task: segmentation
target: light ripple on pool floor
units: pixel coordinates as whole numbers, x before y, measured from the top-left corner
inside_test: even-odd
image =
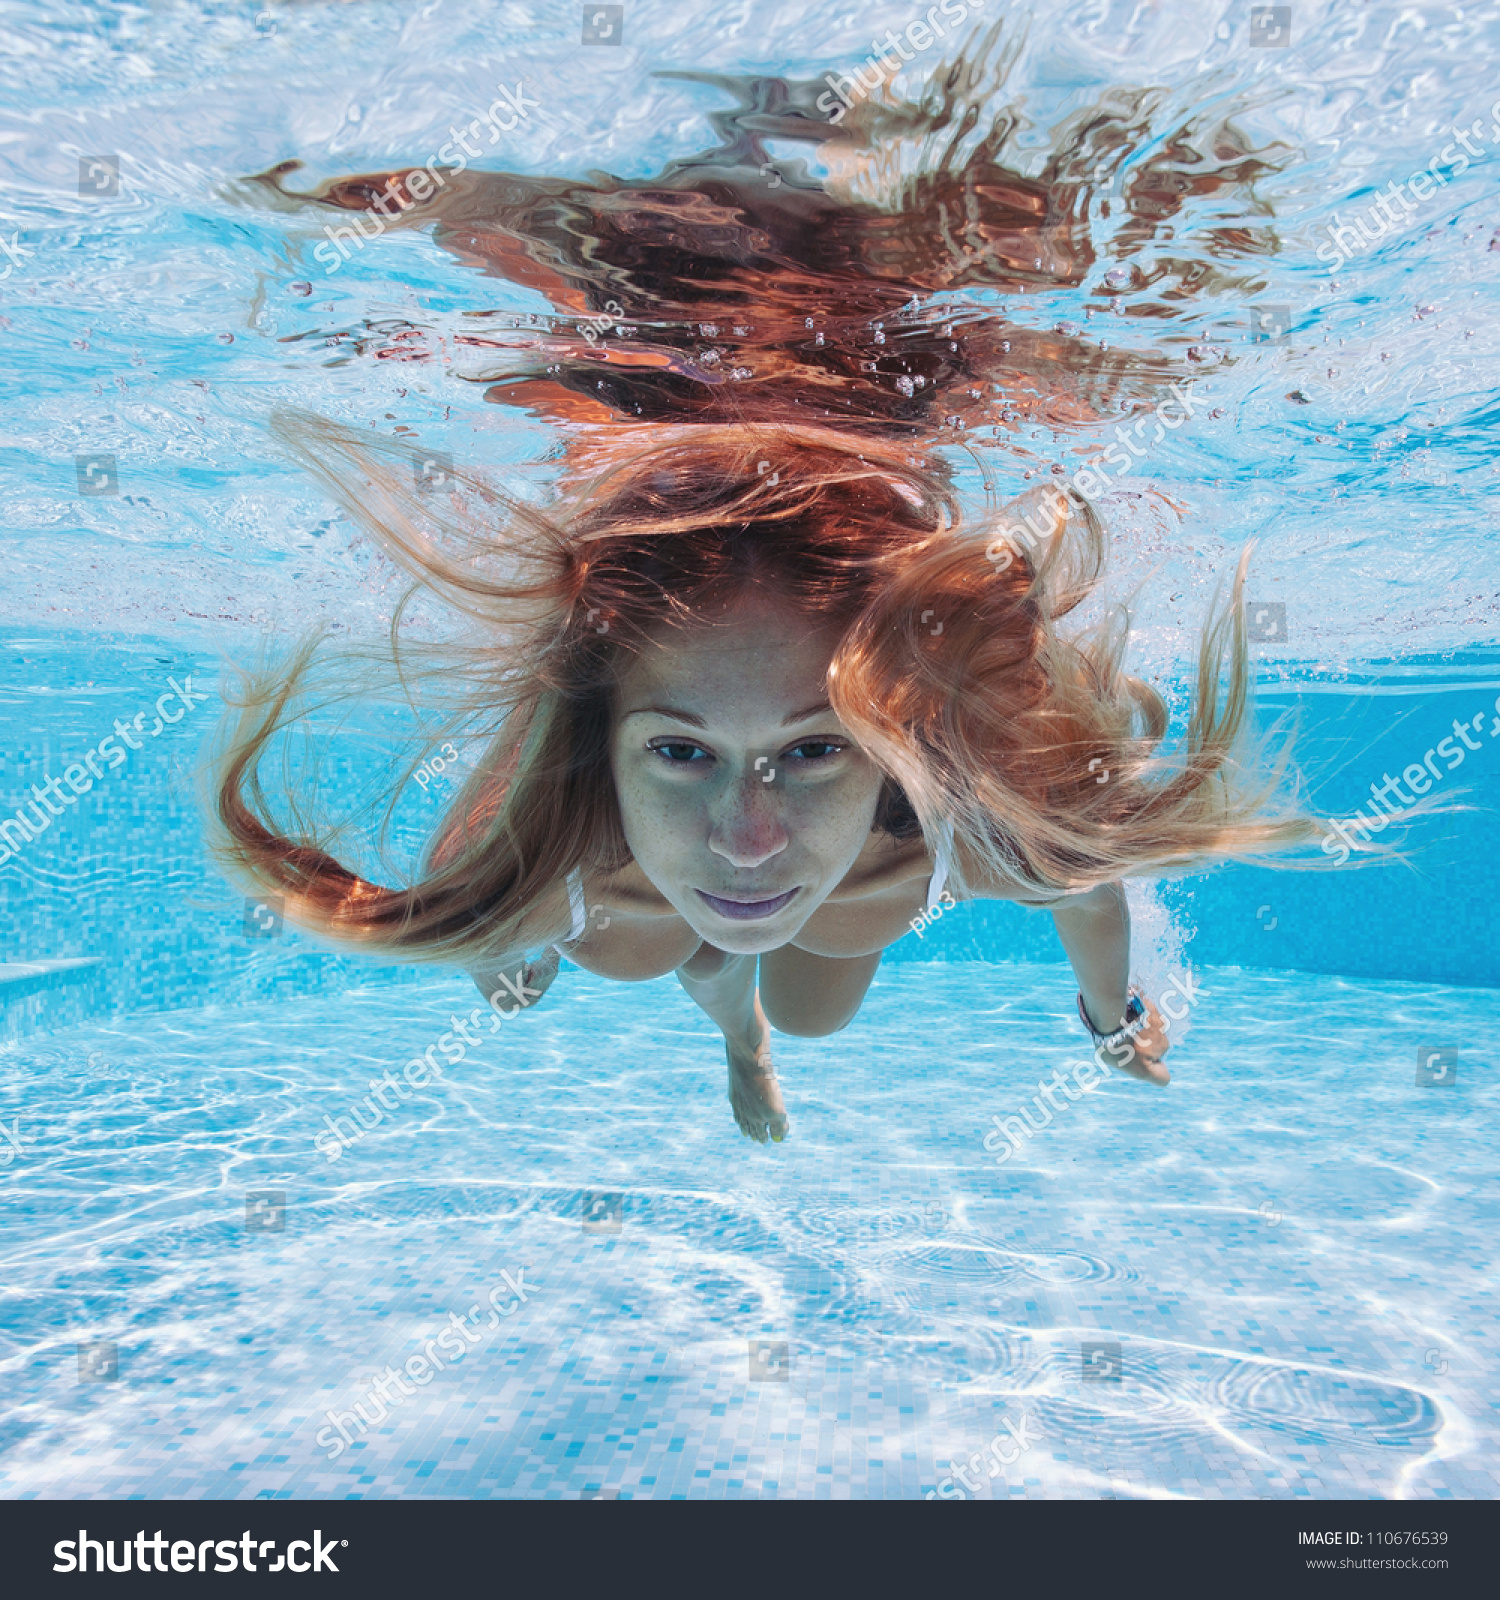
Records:
[[[1406,1043],[1369,1028],[1335,1053],[1319,1042],[1324,980],[1300,977],[1294,1003],[1277,975],[1213,974],[1215,1002],[1178,1056],[1168,1092],[1117,1082],[1067,1110],[1003,1168],[982,1147],[991,1118],[1029,1100],[1037,1076],[1077,1055],[1076,1039],[1044,1010],[999,1024],[964,1002],[997,972],[959,964],[884,972],[857,1022],[830,1041],[777,1040],[794,1132],[782,1147],[754,1147],[736,1134],[725,1102],[721,1045],[673,983],[616,987],[569,969],[541,1005],[330,1164],[311,1140],[379,1075],[427,1047],[472,997],[449,981],[262,1006],[148,1017],[15,1045],[0,1053],[0,1115],[21,1117],[26,1153],[2,1173],[0,1366],[11,1401],[0,1429],[0,1494],[572,1495],[599,1481],[636,1496],[830,1492],[815,1462],[837,1462],[832,1493],[918,1495],[1024,1409],[1038,1441],[990,1494],[1496,1494],[1492,1260],[1494,1088],[1476,1072],[1442,1099],[1413,1087]],[[385,1365],[402,1363],[520,1268],[533,1296],[335,1462],[315,1442],[329,1408],[346,1412]],[[1395,996],[1415,1030],[1485,1038],[1500,1019],[1495,995],[1413,986]],[[287,1194],[285,1232],[246,1233],[245,1195],[259,1189]],[[118,1345],[118,1381],[79,1383],[76,1344],[99,1339]],[[620,1195],[620,1232],[583,1233],[587,1193]],[[1262,1012],[1273,991],[1286,1027],[1276,1041],[1248,1040],[1233,1018]],[[1083,1344],[1119,1344],[1120,1381],[1086,1376]],[[786,1380],[751,1374],[751,1341],[785,1347]],[[1068,988],[1061,968],[1006,971],[1036,995]],[[1358,985],[1329,979],[1349,1017],[1361,1015]]]

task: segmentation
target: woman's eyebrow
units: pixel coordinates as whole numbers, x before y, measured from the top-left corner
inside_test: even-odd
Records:
[[[784,719],[783,726],[789,726],[832,711],[832,707],[829,701],[825,699],[804,710],[792,714]]]
[[[703,718],[695,714],[674,708],[652,705],[626,713],[622,720],[641,715],[657,715],[680,721],[698,728],[705,728],[707,724]]]
[[[644,715],[657,715],[676,720],[697,728],[707,728],[707,723],[701,716],[676,708],[652,705],[626,713],[622,720],[630,717]],[[832,710],[831,704],[826,699],[803,710],[792,713],[783,720],[783,726],[790,726],[823,714]]]

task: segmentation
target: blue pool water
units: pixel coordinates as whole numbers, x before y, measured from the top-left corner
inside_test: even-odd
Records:
[[[1415,824],[1406,864],[1302,874],[1244,867],[1133,892],[1142,978],[1197,988],[1164,1093],[1117,1080],[1050,1106],[1037,1085],[1082,1058],[1070,977],[1048,920],[1007,907],[964,908],[891,949],[860,1016],[834,1039],[776,1041],[793,1134],[766,1150],[735,1133],[714,1031],[674,982],[614,986],[568,967],[550,994],[330,1163],[313,1141],[381,1076],[424,1050],[478,999],[457,977],[364,961],[254,920],[204,854],[197,784],[225,663],[320,625],[376,636],[402,587],[394,568],[268,442],[263,420],[277,404],[404,428],[542,492],[551,425],[487,401],[451,341],[475,306],[529,317],[545,304],[408,231],[372,242],[333,276],[312,255],[321,229],[243,181],[290,156],[308,163],[299,183],[428,157],[499,79],[524,78],[540,109],[488,162],[514,172],[644,176],[710,146],[729,89],[648,75],[656,67],[812,79],[849,68],[914,8],[746,5],[708,15],[632,4],[623,48],[579,51],[577,8],[517,4],[105,7],[51,0],[8,18],[0,205],[0,369],[15,399],[0,446],[0,816],[142,711],[142,744],[0,868],[0,1496],[924,1496],[1495,1496],[1500,1472],[1495,1287],[1497,943],[1500,647],[1495,430],[1499,17],[1480,7],[1419,28],[1399,6],[1298,6],[1291,49],[1251,48],[1241,6],[1084,4],[1003,11],[1019,40],[1008,92],[1024,110],[1015,159],[1041,161],[1050,130],[1112,88],[1152,89],[1135,160],[1184,120],[1231,113],[1251,146],[1281,150],[1257,197],[1204,196],[1129,247],[1145,278],[1133,317],[1098,311],[1095,279],[1126,245],[1101,221],[1094,277],[1006,306],[1028,328],[1083,325],[1182,365],[1212,402],[1103,506],[1138,627],[1134,663],[1180,706],[1191,631],[1244,542],[1256,539],[1252,599],[1286,608],[1284,633],[1255,643],[1262,716],[1293,711],[1312,804],[1344,817],[1463,723],[1479,733],[1439,793],[1471,808]],[[1315,254],[1327,232],[1477,119],[1486,153],[1390,236],[1332,274]],[[1060,422],[975,447],[1004,492],[1098,442]],[[1014,1460],[956,1489],[953,1466],[995,1441]],[[442,796],[404,794],[397,836],[416,841]],[[416,1358],[427,1375],[377,1405],[374,1376]],[[80,164],[117,156],[118,192],[82,194]],[[1037,1127],[1001,1162],[993,1124],[1029,1110]],[[86,492],[83,460],[112,460],[113,493]],[[398,327],[442,359],[387,360]],[[207,696],[150,735],[163,695]],[[1227,252],[1240,230],[1270,228],[1254,251]],[[1185,259],[1214,266],[1179,293]]]
[[[1125,1082],[1070,1101],[1003,1167],[982,1146],[991,1121],[1030,1105],[1039,1078],[1075,1059],[1065,970],[1047,964],[958,962],[893,966],[849,1030],[832,1042],[782,1040],[780,1057],[794,1128],[783,1147],[750,1147],[729,1119],[711,1029],[671,981],[624,988],[570,970],[545,999],[331,1163],[312,1140],[382,1073],[428,1046],[473,997],[452,982],[131,1018],[36,1040],[8,1053],[9,1104],[34,1142],[7,1175],[7,1416],[1,1493],[121,1496],[555,1495],[918,1495],[1024,1415],[1029,1446],[981,1495],[1495,1496],[1497,1447],[1492,1266],[1494,1088],[1464,1057],[1452,1091],[1415,1089],[1408,1039],[1481,1038],[1500,1024],[1494,992],[1208,968],[1202,1018],[1165,1095]],[[374,1375],[421,1354],[454,1314],[470,1320],[467,1353],[387,1409],[368,1397]],[[117,1346],[116,1381],[78,1382],[77,1342]],[[283,1231],[246,1231],[246,1193],[284,1196]],[[332,1459],[328,1412],[352,1415],[359,1401],[373,1423]],[[618,1233],[584,1232],[585,1196],[619,1196]],[[750,1346],[785,1345],[783,1379],[751,1380]],[[1118,1345],[1118,1378],[1085,1376],[1086,1344]]]

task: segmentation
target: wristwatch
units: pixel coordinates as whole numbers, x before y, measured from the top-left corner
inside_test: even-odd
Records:
[[[1089,1018],[1081,991],[1078,996],[1077,1003],[1080,1019],[1092,1038],[1096,1047],[1108,1050],[1134,1037],[1144,1030],[1148,1022],[1143,996],[1138,988],[1132,987],[1130,991],[1124,1021],[1115,1031],[1106,1034],[1096,1029]]]

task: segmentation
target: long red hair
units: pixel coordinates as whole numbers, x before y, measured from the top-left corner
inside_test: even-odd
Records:
[[[296,826],[277,826],[259,771],[269,747],[295,725],[338,661],[357,670],[342,692],[356,698],[372,657],[310,643],[278,670],[245,675],[216,762],[217,847],[224,862],[260,892],[281,895],[290,921],[407,959],[462,964],[535,947],[566,932],[537,915],[569,870],[608,871],[629,861],[608,759],[614,686],[632,655],[754,584],[840,632],[828,679],[835,711],[887,777],[875,825],[892,834],[952,842],[959,875],[993,874],[1042,899],[1125,876],[1162,874],[1284,850],[1316,835],[1312,821],[1271,803],[1281,772],[1248,748],[1249,677],[1239,574],[1200,642],[1196,707],[1174,758],[1161,753],[1169,717],[1160,695],[1122,670],[1127,621],[1118,613],[1070,638],[1057,626],[1099,583],[1106,541],[1091,509],[1053,493],[1050,532],[997,562],[994,519],[966,523],[947,479],[899,443],[792,425],[657,426],[649,443],[620,444],[611,467],[569,495],[567,516],[542,511],[468,477],[439,511],[402,488],[409,457],[315,417],[281,415],[278,435],[462,625],[447,641],[412,647],[394,625],[387,659],[411,706],[447,699],[447,716],[423,740],[459,736],[484,750],[435,831],[414,882],[384,887],[341,864],[328,847],[329,826],[290,803]]]

